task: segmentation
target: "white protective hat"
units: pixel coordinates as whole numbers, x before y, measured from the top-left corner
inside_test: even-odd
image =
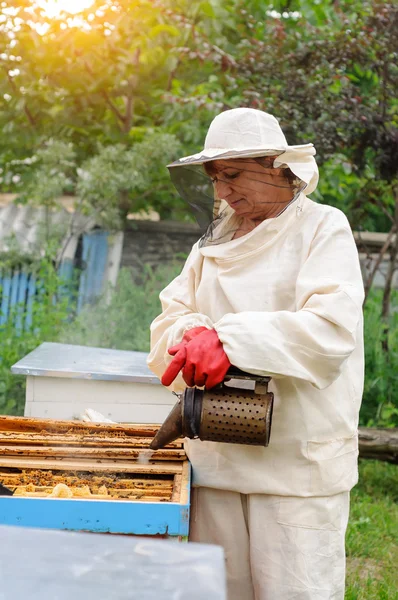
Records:
[[[168,168],[201,164],[214,160],[256,157],[278,154],[274,162],[274,167],[287,166],[300,179],[307,185],[303,191],[307,195],[315,190],[318,180],[318,168],[314,157],[316,151],[312,143],[301,145],[295,145],[289,146],[277,119],[272,115],[260,110],[249,108],[235,108],[223,112],[214,118],[210,125],[207,133],[203,150],[198,153],[184,157],[168,165]]]

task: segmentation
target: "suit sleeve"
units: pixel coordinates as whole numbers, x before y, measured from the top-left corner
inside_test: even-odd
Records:
[[[196,244],[195,244],[180,275],[176,278],[161,292],[160,297],[163,312],[151,323],[151,349],[147,362],[150,368],[160,379],[172,359],[167,350],[181,341],[185,332],[193,328],[202,326],[212,329],[213,324],[210,318],[198,312],[196,306],[195,293],[200,276],[203,259]],[[182,391],[186,386],[180,374],[169,388],[176,392]]]
[[[264,374],[276,377],[292,377],[308,381],[319,389],[324,389],[339,377],[344,364],[355,348],[357,333],[362,322],[362,307],[364,296],[363,284],[358,255],[351,229],[345,215],[335,209],[324,219],[315,232],[308,255],[300,270],[296,285],[296,312],[285,311],[265,312],[245,312],[224,315],[214,326],[231,363],[241,369],[256,374]]]

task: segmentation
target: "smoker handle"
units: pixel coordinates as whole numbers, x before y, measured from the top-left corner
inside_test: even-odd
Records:
[[[241,376],[250,376],[250,374],[243,371],[236,367],[232,365],[231,366],[227,372],[226,377]]]
[[[226,374],[225,379],[226,381],[230,378],[241,378],[260,379],[268,381],[272,378],[271,377],[255,375],[244,371],[232,365],[231,366]]]

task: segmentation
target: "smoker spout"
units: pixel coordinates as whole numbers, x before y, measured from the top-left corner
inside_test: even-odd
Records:
[[[150,447],[153,450],[157,450],[164,447],[171,442],[182,436],[182,408],[180,400],[173,408],[151,442]]]
[[[13,495],[13,491],[2,484],[0,482],[0,496],[11,496]]]

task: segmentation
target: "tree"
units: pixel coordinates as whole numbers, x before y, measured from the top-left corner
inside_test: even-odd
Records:
[[[0,110],[0,121],[6,134],[0,145],[4,172],[3,188],[12,190],[19,176],[23,185],[34,168],[16,162],[32,157],[42,142],[54,138],[73,143],[78,166],[97,153],[99,145],[123,144],[127,149],[143,141],[151,133],[176,135],[186,152],[198,150],[212,116],[224,108],[244,105],[262,108],[277,115],[291,143],[315,140],[322,172],[317,199],[342,207],[354,227],[388,232],[394,219],[396,167],[394,158],[398,148],[396,86],[397,82],[396,53],[397,8],[393,4],[376,0],[350,0],[309,2],[304,0],[266,2],[262,0],[96,0],[74,20],[66,15],[51,20],[35,7],[35,0],[5,0],[2,4],[0,30],[1,56],[5,76],[0,84],[0,99],[6,95]],[[175,196],[170,200],[178,209],[180,200]],[[166,180],[155,176],[162,188]],[[156,193],[146,201],[156,203]]]
[[[322,172],[316,199],[343,208],[355,230],[384,231],[390,235],[379,259],[390,251],[391,259],[385,290],[383,317],[388,318],[392,278],[397,267],[398,241],[393,235],[398,227],[398,105],[396,94],[398,83],[398,70],[396,63],[398,52],[398,7],[394,4],[377,0],[362,2],[351,0],[311,3],[303,1],[274,3],[272,10],[269,4],[256,0],[236,0],[223,4],[229,18],[225,18],[221,41],[223,55],[217,71],[205,84],[192,85],[192,79],[188,84],[193,104],[206,106],[206,97],[210,95],[221,107],[249,106],[265,110],[277,115],[290,143],[315,142]],[[209,39],[206,58],[214,63],[221,52]],[[183,87],[178,98],[183,104],[186,100],[187,90]]]
[[[32,135],[63,136],[83,147],[94,143],[87,138],[108,142],[117,142],[127,136],[139,118],[144,124],[148,105],[165,87],[176,60],[172,47],[183,34],[170,20],[163,9],[146,0],[131,1],[127,0],[95,0],[94,4],[73,20],[71,16],[62,13],[58,19],[49,19],[33,0],[16,2],[2,2],[2,67],[7,76],[2,81],[2,92],[7,94],[6,104],[3,108],[2,118],[7,120],[6,133],[13,133],[21,122],[29,124]]]
[[[69,183],[62,192],[83,191],[87,206],[104,215],[104,205],[93,207],[94,191],[89,192],[79,175],[96,169],[96,155],[100,147],[97,163],[101,162],[107,152],[121,155],[123,147],[127,153],[123,160],[124,168],[128,170],[128,160],[136,143],[135,162],[139,162],[140,176],[126,188],[126,179],[120,189],[119,217],[125,218],[128,213],[143,206],[136,194],[145,187],[147,205],[159,210],[163,215],[169,215],[173,206],[177,208],[182,204],[175,194],[168,206],[163,191],[167,175],[164,164],[174,159],[179,145],[173,132],[167,133],[162,107],[162,94],[172,87],[180,55],[189,39],[190,27],[194,27],[201,4],[181,0],[177,2],[151,2],[147,0],[94,0],[93,5],[74,18],[64,14],[57,19],[49,19],[33,0],[11,1],[2,2],[0,17],[0,65],[5,75],[0,81],[0,124],[5,135],[0,143],[0,165],[2,169],[2,186],[4,191],[24,190],[23,199],[28,201],[28,195],[36,197],[43,191],[40,153],[52,143],[70,144],[75,157],[75,176],[62,178]],[[116,204],[113,198],[107,205],[113,210]],[[62,170],[62,165],[57,165],[58,175]],[[142,177],[144,172],[151,173],[150,177]],[[108,177],[116,175],[107,170]],[[46,194],[47,201],[51,193],[49,189]],[[138,157],[139,147],[143,154]]]

